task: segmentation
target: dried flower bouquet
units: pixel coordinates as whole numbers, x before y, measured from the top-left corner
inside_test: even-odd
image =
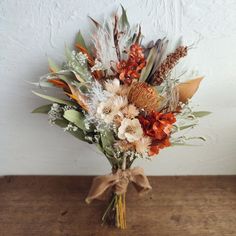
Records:
[[[161,149],[175,145],[183,145],[190,137],[176,135],[179,131],[193,127],[197,124],[197,118],[208,114],[208,112],[193,112],[189,104],[189,100],[197,90],[202,77],[198,77],[183,83],[180,83],[175,69],[179,61],[188,54],[189,47],[178,42],[173,52],[168,53],[168,42],[166,38],[151,42],[145,46],[141,43],[143,38],[140,26],[131,27],[128,22],[126,12],[122,6],[122,13],[120,17],[116,15],[102,24],[92,19],[95,26],[91,46],[86,43],[80,31],[76,38],[75,49],[71,51],[66,46],[66,62],[60,67],[49,59],[49,65],[50,73],[41,77],[37,85],[41,88],[57,88],[64,93],[65,98],[57,98],[35,92],[33,93],[52,102],[36,109],[32,112],[48,114],[49,123],[59,126],[80,140],[96,145],[104,154],[111,165],[112,171],[110,175],[95,177],[85,202],[89,203],[95,199],[112,199],[101,220],[122,229],[126,228],[126,211],[125,196],[128,184],[132,182],[140,194],[152,189],[142,169],[138,167],[132,168],[131,167],[136,158],[151,158],[159,153]],[[203,139],[202,137],[192,137]]]

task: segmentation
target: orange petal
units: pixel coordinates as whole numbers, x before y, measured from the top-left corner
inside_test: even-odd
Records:
[[[68,89],[68,88],[67,84],[57,79],[48,79],[47,81],[51,83],[57,87],[64,88],[64,89]]]
[[[68,84],[71,91],[71,94],[67,93],[66,94],[73,99],[86,111],[88,111],[88,105],[86,103],[86,97],[80,93],[80,91],[73,86],[69,84]]]

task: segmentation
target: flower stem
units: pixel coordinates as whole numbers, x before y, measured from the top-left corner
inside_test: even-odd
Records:
[[[105,223],[107,218],[110,211],[113,207],[113,206],[116,201],[116,199],[117,195],[115,193],[114,196],[112,198],[110,203],[106,209],[102,217],[102,224],[104,224]]]

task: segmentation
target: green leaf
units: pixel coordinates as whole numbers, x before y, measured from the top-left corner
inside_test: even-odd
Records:
[[[200,146],[195,144],[196,145],[192,144],[182,143],[177,143],[173,142],[175,143],[171,143],[171,146],[190,146],[188,147],[195,146]]]
[[[48,58],[49,67],[52,72],[53,70],[52,74],[55,73],[55,75],[58,71],[58,74],[61,70],[61,67],[56,64],[52,59]],[[60,79],[66,83],[68,84],[72,82],[77,81],[73,79],[68,77],[69,76],[61,75],[57,74],[59,75],[57,75],[59,79]],[[41,84],[43,82],[40,82],[40,86]],[[68,48],[67,50],[69,50]],[[68,52],[69,54],[69,51]]]
[[[32,91],[34,94],[40,97],[53,102],[57,103],[71,106],[75,105],[73,102],[66,100],[56,98],[51,96],[45,95]]]
[[[81,77],[82,81],[81,82],[87,81],[91,77],[91,73],[89,72],[87,63],[83,64],[81,64],[78,60],[74,59],[73,58],[71,50],[66,46],[65,47],[65,51],[66,57],[68,62],[72,62],[76,65],[71,67],[73,68],[69,68],[71,69],[77,74]],[[76,75],[75,76],[76,78]]]
[[[89,47],[88,48],[83,37],[81,33],[81,32],[80,30],[77,34],[75,41],[75,44],[78,44],[82,47],[86,49],[89,55],[93,54],[92,53]]]
[[[66,126],[70,123],[65,119],[57,119],[56,121],[55,119],[55,124],[61,127],[62,128],[68,127]]]
[[[196,126],[196,124],[191,124],[189,125],[181,126],[180,125],[179,130],[183,130],[189,128],[194,128],[192,127]]]
[[[67,109],[64,113],[64,118],[69,121],[76,125],[78,127],[83,130],[86,130],[84,120],[84,115],[82,113],[72,109],[68,110]]]
[[[148,77],[148,76],[150,73],[152,68],[155,61],[155,59],[157,55],[157,49],[158,48],[154,47],[150,50],[147,60],[147,63],[144,69],[142,70],[139,81],[144,82],[145,82]]]
[[[96,147],[103,153],[104,153],[104,150],[101,144],[100,143],[96,143]]]
[[[68,61],[70,61],[72,58],[72,53],[70,49],[66,44],[65,46],[65,54]]]
[[[81,31],[79,31],[76,36],[76,38],[75,43],[78,44],[84,48],[87,49],[87,47],[85,43],[84,39],[81,33]]]
[[[39,113],[46,114],[50,111],[52,104],[47,104],[49,105],[44,105],[37,108],[32,111],[32,113]]]
[[[122,14],[120,19],[120,23],[123,28],[128,27],[129,27],[129,24],[127,16],[126,11],[122,5],[121,6],[122,10]]]
[[[115,142],[114,136],[112,131],[107,129],[108,130],[104,130],[101,134],[101,141],[103,149],[107,155],[108,154],[109,156],[113,156],[113,148],[114,140]]]
[[[88,142],[87,141],[85,138],[85,135],[83,131],[80,129],[76,130],[78,131],[65,131],[71,134],[75,137],[82,141]],[[69,122],[65,119],[57,119],[55,122],[55,124],[62,128],[68,127],[67,126]]]
[[[198,112],[193,112],[193,114],[194,116],[199,118],[204,117],[212,113],[208,111],[196,111]]]
[[[48,58],[48,62],[50,70],[53,72],[57,72],[61,70],[61,69],[52,59]]]
[[[46,88],[55,88],[55,87],[52,83],[42,80],[44,81],[34,82],[29,84],[31,84],[37,87],[40,87],[43,88],[41,87]]]

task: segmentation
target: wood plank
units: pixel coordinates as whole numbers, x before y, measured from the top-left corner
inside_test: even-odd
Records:
[[[102,236],[130,235],[153,236],[223,236],[236,236],[236,176],[169,177],[149,177],[153,189],[151,193],[145,196],[138,196],[134,188],[130,184],[127,196],[128,217],[127,221],[128,227],[125,231],[118,230],[110,227],[100,225],[100,218],[105,208],[107,203],[98,201],[93,202],[91,205],[87,205],[84,201],[93,177],[77,176],[18,176],[14,177],[5,177],[0,179],[0,236],[93,236],[97,235]]]

